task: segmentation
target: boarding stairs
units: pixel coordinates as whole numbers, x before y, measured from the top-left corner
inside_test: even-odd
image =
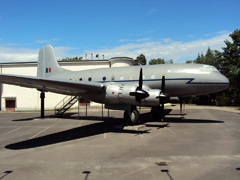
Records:
[[[55,116],[61,116],[70,108],[81,98],[78,96],[67,96],[64,98],[54,107],[55,111]]]

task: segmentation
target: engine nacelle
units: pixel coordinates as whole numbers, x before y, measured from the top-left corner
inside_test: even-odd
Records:
[[[118,103],[130,104],[138,106],[158,106],[160,105],[159,98],[155,98],[158,96],[159,96],[161,91],[157,89],[151,89],[147,87],[143,87],[143,90],[147,92],[149,95],[149,96],[141,100],[141,102],[137,102],[135,96],[130,96],[129,93],[131,92],[135,92],[137,88],[137,84],[136,86],[132,85],[131,86],[127,85],[120,86],[115,84],[111,85],[109,85],[106,89],[106,94],[105,99],[106,97],[106,103],[111,104],[120,104]]]

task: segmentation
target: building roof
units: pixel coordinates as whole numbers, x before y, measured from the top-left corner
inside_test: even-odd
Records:
[[[88,60],[72,61],[58,61],[59,64],[73,64],[80,63],[78,64],[85,63],[105,63],[113,61],[132,61],[133,63],[133,59],[129,57],[113,57],[113,58],[101,60]],[[0,63],[0,65],[20,65],[27,64],[31,65],[31,64],[33,65],[39,63],[36,61],[30,61],[28,62],[10,62]]]

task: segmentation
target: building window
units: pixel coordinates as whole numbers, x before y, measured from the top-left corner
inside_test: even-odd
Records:
[[[6,98],[5,101],[6,104],[5,105],[7,111],[14,111],[16,107],[16,98]]]
[[[90,106],[90,101],[83,98],[80,98],[79,102],[79,106]]]

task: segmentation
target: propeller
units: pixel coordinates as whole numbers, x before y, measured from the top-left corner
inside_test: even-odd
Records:
[[[141,102],[141,100],[149,96],[149,95],[150,94],[142,89],[143,81],[142,68],[142,66],[140,70],[139,81],[139,86],[137,87],[135,92],[129,92],[130,97],[131,96],[135,96],[137,102]]]
[[[164,103],[167,103],[169,101],[170,97],[169,95],[165,93],[165,76],[163,73],[162,78],[162,82],[160,95],[155,98],[159,98],[159,100],[161,104],[160,110],[161,112],[161,121],[163,121],[164,113]]]

